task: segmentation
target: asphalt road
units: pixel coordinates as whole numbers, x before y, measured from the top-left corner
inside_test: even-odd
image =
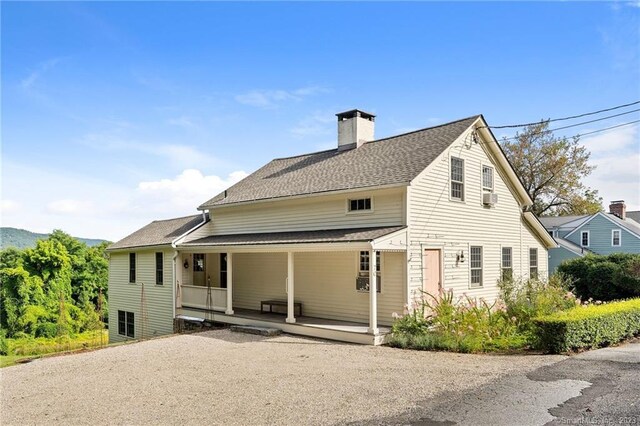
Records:
[[[452,393],[419,403],[419,409],[413,411],[411,418],[402,416],[386,419],[376,424],[447,425],[612,425],[640,425],[640,338],[622,346],[589,351],[537,369],[527,374],[511,374],[497,379],[486,385],[459,393]]]

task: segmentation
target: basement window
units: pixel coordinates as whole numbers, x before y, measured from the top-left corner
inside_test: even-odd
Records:
[[[371,198],[363,198],[359,199],[348,199],[348,212],[368,211],[372,211],[372,202]]]
[[[134,338],[135,334],[135,328],[134,312],[129,312],[118,310],[118,334],[129,337]]]

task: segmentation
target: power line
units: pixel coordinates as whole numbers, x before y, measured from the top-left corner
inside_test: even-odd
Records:
[[[606,128],[601,129],[585,133],[578,134],[579,136],[583,136],[601,132],[621,127],[633,124],[638,123],[640,122],[640,119],[633,121]]]
[[[584,117],[614,110],[638,104],[640,104],[640,100],[634,102],[621,105],[613,107],[591,112],[570,116],[552,119],[546,120],[549,122],[561,121]],[[483,128],[499,129],[504,128],[513,128],[524,127],[537,124],[541,122],[533,122],[522,124],[513,125],[493,126],[483,126]]]
[[[532,135],[538,135],[542,134],[579,126],[612,118],[624,115],[631,113],[640,111],[640,109],[633,110],[623,113],[613,115],[602,118],[591,120],[580,123],[575,124],[542,131],[538,132],[532,133]],[[614,126],[608,128],[597,130],[593,132],[583,133],[578,135],[584,135],[591,134],[597,132],[611,129],[638,122],[640,119],[620,125]],[[521,136],[515,136],[508,138],[504,138],[501,140],[506,141],[518,139]]]

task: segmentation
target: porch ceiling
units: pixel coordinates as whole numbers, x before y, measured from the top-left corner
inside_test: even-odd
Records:
[[[285,232],[219,235],[205,237],[178,245],[178,247],[187,249],[192,248],[253,247],[273,248],[294,245],[310,245],[314,247],[330,245],[350,245],[357,246],[371,242],[380,237],[402,230],[406,226],[395,226],[391,227],[359,228]]]

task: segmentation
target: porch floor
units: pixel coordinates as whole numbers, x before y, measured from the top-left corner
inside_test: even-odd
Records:
[[[261,312],[257,310],[234,308],[234,314],[230,315],[217,311],[208,311],[204,309],[185,307],[177,308],[177,315],[183,315],[197,317],[217,322],[232,324],[257,325],[268,324],[289,333],[356,343],[382,344],[391,330],[388,326],[379,326],[379,335],[375,336],[368,334],[368,324],[349,321],[335,320],[303,316],[296,317],[296,323],[292,324],[285,322],[286,315],[275,313]]]

